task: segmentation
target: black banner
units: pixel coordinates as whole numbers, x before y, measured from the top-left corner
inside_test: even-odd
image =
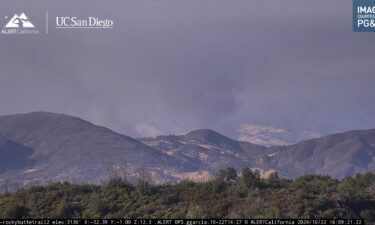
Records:
[[[127,225],[133,224],[138,225],[212,225],[286,225],[356,225],[361,225],[365,224],[363,219],[19,219],[0,219],[0,225],[44,225],[48,224],[59,225]]]

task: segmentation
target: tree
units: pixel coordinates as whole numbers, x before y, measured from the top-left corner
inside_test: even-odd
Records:
[[[271,185],[271,186],[275,187],[279,185],[280,185],[280,181],[281,181],[279,176],[277,172],[276,171],[272,171],[274,172],[271,172],[268,176],[266,180],[267,184]]]
[[[152,179],[151,176],[147,171],[143,169],[139,169],[137,172],[136,177],[136,186],[138,191],[143,194],[148,194],[150,191]]]
[[[241,183],[245,185],[247,187],[252,187],[257,186],[260,182],[260,175],[259,171],[257,171],[253,172],[252,170],[248,168],[244,168],[241,172],[241,180],[240,178]]]
[[[226,182],[231,182],[236,180],[237,178],[237,173],[235,169],[231,167],[229,167],[225,169],[222,169],[218,172],[217,177],[221,180],[222,180]]]

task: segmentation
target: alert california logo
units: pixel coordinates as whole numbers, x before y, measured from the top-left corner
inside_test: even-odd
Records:
[[[14,16],[10,17],[6,16],[5,18],[7,22],[1,31],[1,34],[39,34],[39,31],[30,19],[26,14],[22,12],[21,14],[15,14]]]

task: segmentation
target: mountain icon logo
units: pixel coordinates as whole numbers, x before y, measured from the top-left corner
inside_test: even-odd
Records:
[[[9,21],[5,26],[4,28],[21,28],[19,29],[26,28],[35,28],[35,27],[29,19],[25,14],[26,13],[23,13],[19,15],[15,14]]]

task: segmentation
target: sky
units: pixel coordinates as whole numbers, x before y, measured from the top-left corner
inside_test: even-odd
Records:
[[[2,28],[14,14],[24,12],[40,31],[39,35],[0,35],[0,115],[44,111],[73,115],[133,137],[184,133],[197,128],[211,128],[233,138],[238,138],[258,127],[270,127],[275,130],[281,129],[297,139],[305,135],[325,134],[355,129],[375,128],[375,81],[374,62],[375,56],[374,33],[352,33],[352,1],[346,0],[283,0],[249,1],[193,0],[177,1],[167,0],[130,1],[126,0],[102,1],[39,1],[5,0],[0,2],[0,27]],[[113,19],[115,28],[106,30],[64,30],[54,28],[56,16],[96,17]],[[45,35],[45,18],[48,10],[49,33]]]

